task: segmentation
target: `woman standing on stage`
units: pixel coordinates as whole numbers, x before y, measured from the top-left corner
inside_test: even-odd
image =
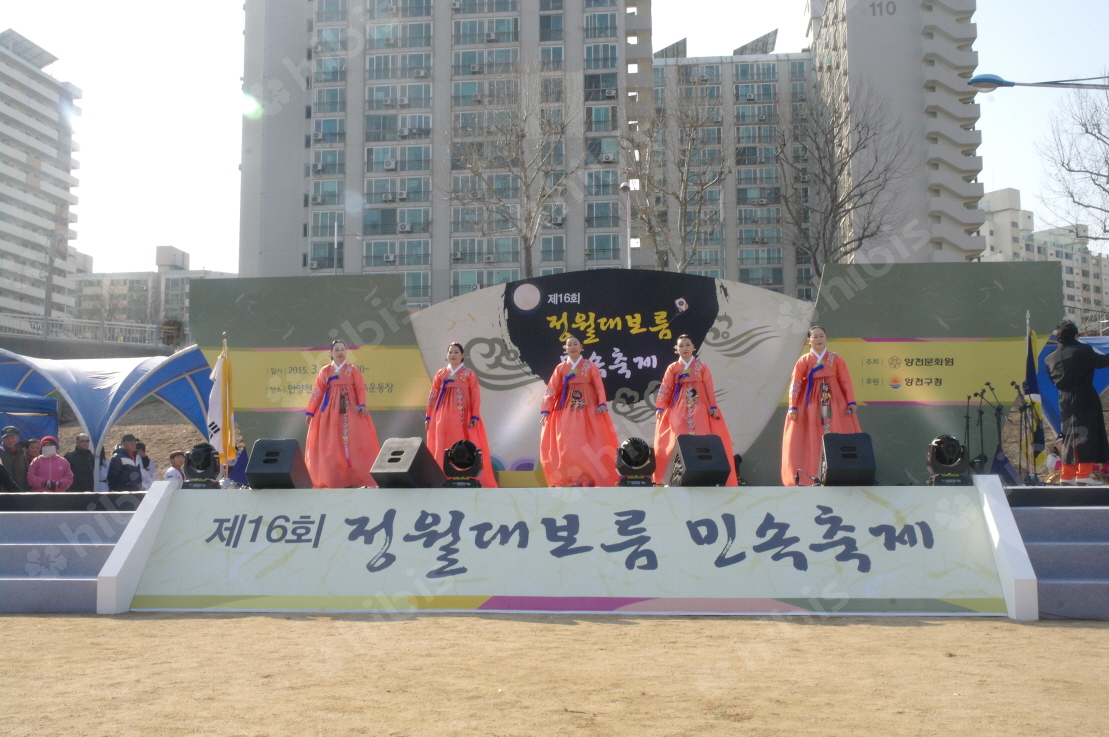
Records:
[[[665,474],[679,435],[717,435],[722,440],[731,470],[726,486],[736,486],[737,482],[732,457],[733,451],[731,439],[723,416],[716,403],[716,395],[711,372],[704,362],[694,357],[695,346],[690,336],[684,334],[677,337],[675,349],[679,359],[667,367],[656,400],[656,423],[654,445],[656,461],[655,483],[666,483]]]
[[[614,463],[618,440],[606,403],[606,396],[599,369],[590,361],[582,357],[582,345],[579,339],[571,335],[565,340],[564,349],[568,359],[560,363],[553,373],[546,389],[541,412],[541,438],[540,459],[549,486],[586,486],[613,487],[619,479]]]
[[[785,486],[812,485],[812,479],[819,476],[823,435],[827,433],[861,433],[851,378],[843,359],[837,354],[827,350],[827,333],[822,327],[814,326],[808,331],[810,351],[796,361],[789,389],[789,407],[784,429],[782,455],[782,481]]]
[[[447,359],[448,365],[437,372],[433,379],[425,414],[428,448],[438,464],[443,465],[445,451],[461,440],[468,440],[476,445],[482,452],[482,470],[478,478],[483,488],[494,488],[498,486],[493,470],[493,464],[485,429],[480,417],[480,392],[477,375],[463,364],[464,357],[463,346],[459,343],[451,343],[448,347]]]
[[[376,485],[369,471],[380,450],[375,428],[366,406],[366,390],[361,371],[347,362],[347,345],[340,339],[332,343],[330,352],[331,362],[320,369],[306,411],[308,427],[305,460],[314,488],[347,488]]]

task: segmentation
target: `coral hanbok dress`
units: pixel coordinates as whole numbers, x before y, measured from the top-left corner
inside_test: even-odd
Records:
[[[845,415],[847,408],[856,406],[851,378],[843,358],[827,349],[821,358],[810,352],[798,360],[793,371],[789,392],[789,408],[797,410],[797,419],[793,421],[786,417],[783,438],[781,480],[786,487],[798,485],[794,475],[801,469],[799,485],[813,485],[810,477],[819,478],[822,438],[825,433],[860,433],[861,429],[856,413]]]
[[[381,449],[373,422],[369,414],[360,415],[356,408],[365,406],[366,392],[364,380],[360,371],[347,361],[341,366],[336,368],[333,363],[326,364],[319,372],[306,411],[311,418],[307,436],[305,460],[314,488],[348,488],[366,486],[377,487],[369,471]]]
[[[656,461],[655,483],[666,483],[665,474],[679,435],[718,435],[723,442],[731,471],[726,486],[737,486],[737,481],[732,456],[733,450],[730,435],[722,414],[716,406],[716,395],[711,373],[705,363],[694,357],[687,367],[680,359],[668,366],[657,395],[656,408],[662,410],[655,427],[654,445]],[[718,417],[714,419],[709,413],[709,409],[717,409]]]
[[[579,357],[578,362],[563,361],[553,372],[544,395],[542,412],[549,417],[541,432],[540,460],[549,486],[582,486],[613,487],[620,478],[614,469],[618,440],[612,421],[608,413],[597,414],[598,407],[608,405],[599,369],[587,359]]]
[[[445,451],[461,440],[468,440],[476,445],[482,452],[482,470],[478,477],[483,488],[494,488],[498,486],[493,469],[492,457],[483,423],[480,417],[480,392],[477,375],[470,369],[461,364],[454,373],[449,366],[439,370],[433,379],[425,415],[428,422],[427,435],[427,446],[439,465],[443,465]],[[477,420],[473,427],[469,427],[470,420]]]

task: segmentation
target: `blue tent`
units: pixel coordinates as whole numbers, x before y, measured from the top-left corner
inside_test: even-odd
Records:
[[[1053,335],[1041,350],[1038,358],[1037,375],[1041,398],[1044,417],[1057,434],[1060,426],[1060,413],[1058,401],[1058,392],[1047,371],[1045,359],[1059,347]],[[1109,353],[1109,337],[1079,337],[1080,341],[1088,344],[1100,353]],[[1094,385],[1097,392],[1101,395],[1109,386],[1109,369],[1095,370],[1094,379]]]
[[[58,404],[56,399],[18,392],[0,387],[0,426],[14,425],[20,429],[22,439],[41,438],[47,435],[56,437],[58,432]]]
[[[69,404],[84,431],[89,434],[94,453],[98,453],[107,432],[128,410],[151,395],[157,396],[176,409],[207,438],[207,403],[211,390],[210,367],[200,349],[195,345],[169,356],[114,359],[52,360],[23,356],[0,348],[0,387],[42,397],[56,390]]]

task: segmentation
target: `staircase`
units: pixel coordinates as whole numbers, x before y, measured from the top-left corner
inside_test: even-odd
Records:
[[[1109,620],[1109,505],[1095,506],[1013,506],[1012,510],[1026,547],[1028,555],[1037,576],[1040,617],[1047,619],[1074,619]]]
[[[95,613],[97,598],[97,576],[145,493],[79,493],[0,493],[0,612],[10,613],[81,612]]]

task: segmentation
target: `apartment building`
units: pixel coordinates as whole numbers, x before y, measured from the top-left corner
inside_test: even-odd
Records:
[[[710,103],[700,121],[699,137],[706,143],[699,153],[700,161],[723,163],[712,170],[720,178],[720,186],[707,193],[705,205],[712,203],[713,228],[705,228],[688,273],[731,279],[811,301],[815,296],[812,265],[806,254],[791,247],[795,241],[783,215],[781,197],[784,172],[777,159],[780,126],[790,125],[804,107],[810,94],[811,54],[806,51],[793,53],[738,55],[717,57],[655,58],[653,76],[656,117],[670,115],[674,105]],[[771,41],[765,36],[759,43],[766,49]],[[675,166],[676,155],[671,157],[668,165]]]
[[[168,319],[179,320],[188,331],[189,289],[192,280],[212,278],[235,278],[237,274],[207,270],[191,270],[189,253],[171,246],[157,246],[156,251],[156,271],[81,273],[75,275],[75,315],[78,319],[157,325]]]
[[[63,317],[72,314],[74,307],[72,275],[77,261],[68,257],[67,242],[75,240],[78,234],[70,227],[78,218],[71,208],[78,203],[71,191],[79,182],[72,172],[79,167],[72,154],[79,149],[72,137],[71,118],[81,112],[74,102],[81,98],[81,91],[73,85],[56,79],[43,70],[58,59],[11,28],[0,33],[0,313]]]
[[[1088,229],[1086,225],[1036,230],[1034,213],[1022,209],[1019,189],[1007,188],[985,194],[981,201],[985,222],[982,229],[988,245],[982,256],[982,261],[1053,261],[1061,263],[1064,301],[1060,313],[1075,321],[1086,332],[1099,332],[1107,326],[1100,322],[1107,318],[1106,294],[1109,290],[1109,257],[1089,250]]]
[[[852,107],[853,101],[879,98],[890,123],[896,121],[906,137],[904,166],[908,175],[893,204],[897,213],[892,237],[872,242],[855,255],[857,261],[866,261],[870,250],[881,246],[901,262],[930,262],[977,259],[987,245],[979,230],[985,220],[977,205],[984,188],[977,180],[983,165],[977,153],[982,133],[975,129],[980,113],[973,89],[966,84],[977,66],[976,25],[970,21],[976,9],[975,0],[952,2],[855,2],[851,0],[808,0],[809,34],[812,44],[814,89],[826,104]]]
[[[616,137],[629,118],[629,101],[651,96],[651,40],[650,0],[478,0],[316,0],[299,4],[247,0],[244,91],[258,99],[258,113],[244,122],[240,272],[244,276],[403,272],[411,305],[428,304],[487,285],[523,278],[530,260],[533,275],[569,270],[619,266],[627,248],[624,225],[619,218],[620,153]],[[555,162],[567,162],[558,178],[557,196],[544,200],[542,230],[526,255],[525,213],[532,204],[520,187],[542,188],[541,181],[523,183],[498,167],[494,155],[479,187],[462,159],[475,150],[495,151],[514,126],[538,146],[552,146]]]

